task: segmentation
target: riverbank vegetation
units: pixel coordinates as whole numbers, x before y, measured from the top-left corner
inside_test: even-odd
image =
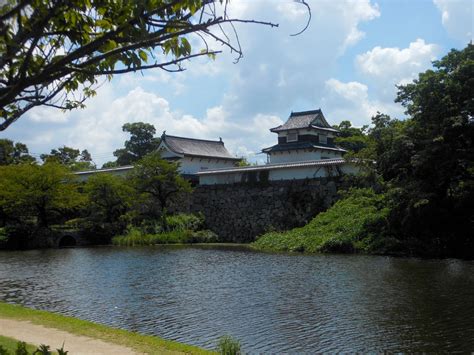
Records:
[[[214,234],[201,231],[203,224],[203,218],[183,215],[174,217],[169,211],[179,204],[191,191],[190,183],[180,176],[177,163],[162,160],[158,152],[152,152],[136,162],[133,172],[124,178],[108,174],[94,174],[85,182],[80,182],[67,166],[55,160],[46,160],[42,166],[33,163],[0,165],[0,246],[16,249],[53,246],[61,233],[76,233],[92,244],[108,244],[113,236],[126,234],[130,237],[123,242],[125,245],[148,244],[157,242],[180,243],[199,241],[217,241]]]
[[[85,336],[128,347],[139,353],[152,354],[182,353],[191,354],[207,354],[212,352],[201,349],[197,347],[168,340],[153,336],[143,335],[133,332],[113,328],[87,321],[43,311],[35,310],[15,305],[0,303],[0,318],[5,318],[28,321],[48,327],[66,331],[73,334]]]
[[[396,100],[406,108],[407,118],[403,120],[395,119],[380,113],[373,117],[371,127],[354,128],[347,120],[336,126],[342,133],[337,143],[350,151],[347,158],[358,158],[366,173],[352,181],[353,189],[342,194],[342,199],[326,212],[315,217],[307,226],[280,233],[271,232],[262,236],[252,245],[256,248],[265,250],[316,251],[361,251],[433,256],[451,256],[472,258],[474,254],[474,131],[474,45],[470,44],[462,51],[453,50],[439,61],[434,61],[434,69],[421,73],[413,83],[400,86]]]
[[[181,244],[204,243],[213,243],[218,241],[217,235],[211,231],[204,229],[204,217],[200,215],[186,214],[178,214],[165,217],[166,221],[164,224],[160,223],[156,223],[151,225],[144,225],[140,227],[132,227],[123,235],[116,236],[112,238],[112,244],[122,246],[135,246],[144,245],[167,244]]]

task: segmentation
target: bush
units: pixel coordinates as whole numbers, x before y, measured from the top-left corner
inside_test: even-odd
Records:
[[[349,253],[359,251],[374,251],[375,246],[382,248],[386,232],[387,218],[389,211],[387,199],[384,194],[376,194],[372,189],[367,188],[363,189],[352,189],[345,193],[342,199],[325,212],[320,213],[309,223],[303,227],[284,232],[272,232],[265,234],[252,244],[255,248],[263,250],[300,252],[340,252]]]
[[[177,214],[179,215],[167,216],[167,230],[164,230],[161,224],[155,221],[148,221],[139,227],[130,227],[125,234],[112,238],[112,244],[121,246],[135,246],[161,244],[177,244],[206,243],[217,242],[218,238],[216,234],[209,230],[199,230],[204,225],[204,219],[202,215],[184,214]]]
[[[241,346],[239,341],[234,339],[230,336],[226,335],[226,336],[221,337],[218,342],[218,346],[217,350],[220,354],[227,355],[236,355],[241,354]]]
[[[166,222],[169,230],[187,230],[196,231],[202,229],[204,222],[204,218],[202,214],[194,215],[196,214],[178,214],[176,215],[171,215],[166,217]]]

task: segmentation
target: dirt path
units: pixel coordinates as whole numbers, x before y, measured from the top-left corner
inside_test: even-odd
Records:
[[[6,336],[26,342],[35,345],[45,344],[50,346],[54,350],[61,347],[64,342],[64,349],[68,351],[70,355],[85,354],[138,354],[131,349],[123,346],[113,344],[100,340],[88,337],[75,335],[64,331],[51,328],[47,328],[41,325],[37,325],[27,321],[22,321],[0,318],[0,335]]]

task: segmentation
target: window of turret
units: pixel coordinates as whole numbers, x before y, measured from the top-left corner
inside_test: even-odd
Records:
[[[320,134],[319,137],[319,143],[323,144],[327,144],[327,135]]]
[[[298,141],[298,134],[296,133],[288,133],[287,138],[287,142],[293,142]]]

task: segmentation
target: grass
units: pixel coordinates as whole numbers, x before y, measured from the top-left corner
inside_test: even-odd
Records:
[[[383,232],[389,210],[386,206],[386,199],[384,195],[375,193],[372,189],[353,189],[348,192],[346,196],[325,212],[319,214],[304,227],[298,228],[283,232],[269,232],[257,239],[251,246],[255,249],[269,251],[282,251],[314,253],[319,252],[370,252],[380,247],[384,240]]]
[[[144,335],[134,332],[122,330],[75,318],[60,315],[53,313],[31,309],[16,305],[0,303],[0,318],[7,318],[19,320],[23,320],[53,328],[63,330],[73,334],[82,335],[131,348],[140,353],[153,354],[178,354],[182,353],[193,354],[208,354],[212,352],[197,347],[168,340],[153,336]]]
[[[18,344],[18,340],[13,338],[2,336],[0,334],[0,346],[9,353],[14,354],[17,349]],[[37,346],[30,344],[26,344],[26,349],[29,353],[33,353],[37,348]]]
[[[153,234],[149,233],[142,233],[139,229],[133,228],[126,234],[121,236],[112,237],[112,244],[120,246],[139,246],[144,245],[167,244],[181,244],[204,243],[212,243],[217,241],[217,236],[213,233],[209,231],[174,230],[172,231]]]
[[[237,355],[241,354],[241,346],[239,341],[231,337],[232,336],[225,335],[219,339],[218,346],[218,350],[220,354],[227,355]]]

